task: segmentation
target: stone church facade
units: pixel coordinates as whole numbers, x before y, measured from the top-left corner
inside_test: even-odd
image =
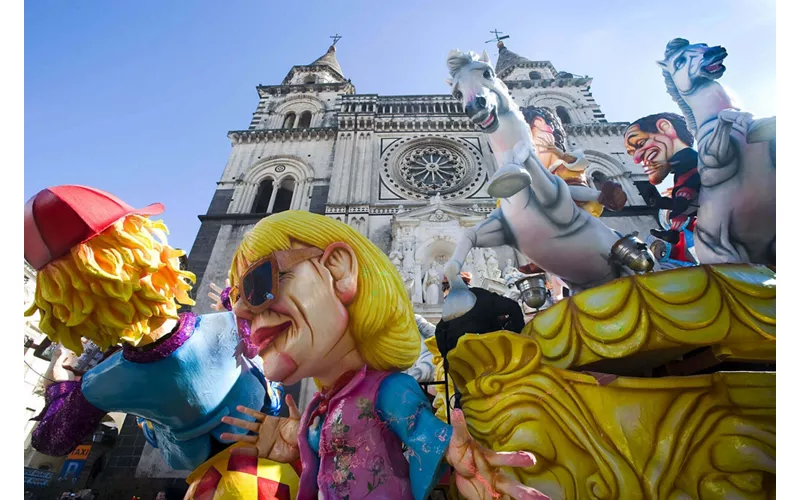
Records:
[[[486,194],[486,181],[498,167],[485,135],[467,119],[460,103],[448,95],[383,96],[375,94],[358,94],[337,61],[334,46],[310,65],[294,66],[279,85],[257,86],[259,101],[248,129],[228,132],[232,150],[207,213],[200,216],[202,224],[189,257],[189,268],[198,275],[196,313],[210,312],[209,284],[224,282],[234,250],[247,230],[266,215],[289,209],[309,210],[345,222],[365,235],[387,253],[403,277],[417,312],[436,322],[441,312],[440,284],[443,265],[454,249],[460,230],[484,219],[497,202]],[[621,184],[629,199],[622,212],[604,211],[603,222],[624,234],[637,230],[643,235],[657,224],[654,210],[646,206],[642,196],[653,190],[640,166],[634,165],[624,149],[623,134],[628,123],[609,123],[591,93],[592,78],[557,70],[550,61],[531,61],[510,51],[500,41],[495,73],[505,82],[517,105],[549,107],[565,124],[568,150],[582,149],[590,163],[586,173],[593,185],[610,179]],[[527,260],[509,247],[472,250],[464,269],[473,272],[476,284],[502,293],[506,289],[502,278],[513,268]]]

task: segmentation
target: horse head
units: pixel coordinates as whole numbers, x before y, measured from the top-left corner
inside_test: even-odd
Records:
[[[496,132],[505,118],[509,118],[515,113],[519,113],[519,109],[512,100],[506,86],[496,75],[486,50],[479,56],[473,52],[462,52],[458,50],[451,50],[448,55],[447,62],[451,78],[446,81],[450,85],[453,97],[461,102],[468,117],[484,131],[490,134]]]
[[[676,90],[683,96],[690,95],[700,88],[713,82],[721,77],[725,71],[723,60],[728,56],[725,48],[721,46],[710,47],[706,44],[692,44],[687,40],[678,37],[669,42],[666,47],[664,60],[657,62],[665,76],[671,79]]]

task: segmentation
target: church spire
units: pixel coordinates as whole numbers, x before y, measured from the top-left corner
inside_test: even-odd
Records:
[[[499,55],[495,67],[495,72],[499,74],[510,67],[518,65],[522,63],[530,63],[531,61],[509,50],[502,41],[498,40],[497,42],[497,46],[499,50]]]
[[[329,47],[326,53],[311,63],[311,66],[327,66],[343,78],[344,78],[343,72],[339,64],[335,54],[336,50],[335,45],[341,37],[337,35],[330,38],[334,38],[333,44]]]

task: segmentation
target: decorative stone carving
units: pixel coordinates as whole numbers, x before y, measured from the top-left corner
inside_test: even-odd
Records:
[[[441,286],[440,270],[438,269],[438,265],[434,264],[429,267],[425,275],[424,288],[424,299],[426,304],[434,305],[439,303]]]
[[[488,278],[488,273],[487,264],[483,248],[472,248],[473,260],[473,266],[474,270],[475,278]]]
[[[413,303],[437,306],[441,304],[441,271],[443,263],[447,261],[455,248],[455,243],[463,228],[473,226],[485,217],[471,211],[447,205],[442,199],[434,197],[430,198],[427,206],[395,214],[391,223],[393,240],[391,246],[390,258],[400,272]],[[433,272],[438,273],[434,281]],[[434,287],[437,293],[434,299]]]
[[[402,275],[403,267],[403,255],[400,249],[400,244],[399,240],[395,239],[392,242],[391,250],[389,254],[389,258],[393,264]]]
[[[483,251],[486,256],[487,275],[491,279],[501,279],[501,273],[499,269],[499,264],[497,258],[497,254],[495,250],[491,248],[488,248]]]
[[[445,214],[443,210],[439,209],[437,209],[434,213],[434,214],[430,216],[429,220],[435,222],[442,222],[449,221],[450,217],[446,214]]]

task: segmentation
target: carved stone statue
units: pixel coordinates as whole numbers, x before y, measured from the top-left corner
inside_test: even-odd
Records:
[[[393,264],[402,275],[403,263],[403,255],[400,250],[400,246],[399,241],[395,240],[392,243],[392,247],[389,254],[389,258]]]
[[[516,266],[513,265],[513,260],[511,259],[507,259],[506,264],[502,272],[502,278],[505,280],[510,276],[514,274],[517,270]]]
[[[435,265],[431,265],[427,271],[425,276],[424,287],[424,300],[426,304],[434,305],[439,303],[440,296],[441,282],[439,271]]]
[[[414,243],[411,241],[405,241],[404,244],[403,267],[403,271],[413,271],[416,261],[414,255]]]
[[[499,269],[499,263],[497,259],[497,254],[495,250],[491,248],[485,250],[487,270],[488,277],[491,279],[501,279],[501,273]]]
[[[474,264],[474,268],[476,276],[480,278],[484,278],[488,277],[487,266],[486,260],[484,254],[484,249],[480,248],[474,248],[473,251]]]

